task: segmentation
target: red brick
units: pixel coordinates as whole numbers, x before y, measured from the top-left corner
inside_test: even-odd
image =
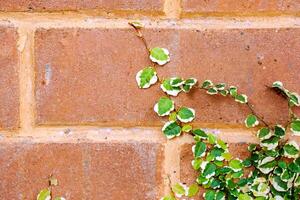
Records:
[[[184,0],[182,2],[183,12],[194,13],[192,12],[199,13],[232,13],[251,14],[267,12],[284,12],[282,13],[291,12],[300,12],[300,0],[284,0],[286,1],[278,0],[260,0],[258,1],[240,0],[239,1],[233,0]]]
[[[52,29],[50,30],[39,30],[36,34],[36,68],[37,72],[36,87],[37,115],[37,120],[38,124],[67,124],[104,123],[109,125],[111,124],[119,126],[134,125],[153,125],[153,123],[160,124],[153,110],[153,106],[161,93],[160,89],[156,87],[145,90],[138,89],[135,78],[137,72],[144,67],[151,64],[144,47],[140,40],[136,36],[132,29],[94,29],[90,30],[78,29],[71,29],[61,30]],[[153,34],[150,41],[158,43],[162,36],[166,37],[172,33],[168,31],[159,33],[157,29]],[[159,43],[170,46],[172,42],[171,38]],[[172,68],[166,68],[164,74],[168,74]],[[49,81],[46,80],[48,75]]]
[[[196,179],[199,174],[192,168],[191,161],[193,160],[192,145],[190,144],[186,144],[181,147],[181,153],[180,158],[181,156],[180,163],[180,180],[182,183],[186,183],[188,185],[195,183]],[[248,157],[250,155],[247,149],[247,144],[238,143],[236,144],[229,144],[229,152],[232,154],[233,158],[237,158],[244,159]],[[202,199],[202,194],[203,194],[205,190],[201,187],[200,191],[195,199],[195,200]]]
[[[18,63],[17,40],[18,35],[15,28],[3,27],[3,25],[0,29],[0,44],[1,48],[0,55],[0,100],[1,104],[0,109],[0,130],[7,129],[13,129],[18,128],[19,124],[19,93],[18,70]]]
[[[37,73],[36,86],[37,118],[37,124],[100,124],[124,126],[129,125],[141,126],[161,124],[153,111],[153,106],[156,100],[163,94],[157,86],[147,90],[141,90],[137,88],[135,80],[136,71],[149,64],[146,52],[141,42],[135,36],[131,29],[100,29],[62,29],[38,30],[36,34],[36,69]],[[187,77],[192,76],[201,81],[209,78],[215,82],[225,82],[229,84],[238,86],[240,91],[248,95],[251,103],[255,104],[255,110],[270,123],[285,123],[288,111],[285,100],[266,88],[265,85],[271,85],[273,81],[280,80],[291,90],[300,93],[300,80],[298,75],[300,68],[300,36],[300,29],[245,29],[209,30],[183,29],[177,27],[162,29],[149,29],[144,32],[150,47],[159,46],[168,48],[171,53],[171,63],[158,69],[160,77],[180,76]],[[187,95],[181,93],[176,101],[178,105],[183,105],[195,108],[197,116],[196,122],[207,123],[223,123],[232,124],[243,123],[246,116],[250,112],[245,105],[241,105],[228,98],[220,96],[209,96],[203,91],[194,91]]]
[[[54,196],[63,196],[67,199],[81,200],[82,199],[105,199],[109,200],[118,199],[143,199],[152,200],[157,199],[160,194],[162,149],[161,145],[154,143],[91,143],[53,143],[49,142],[43,143],[35,142],[26,139],[10,142],[2,142],[0,146],[0,159],[1,169],[0,176],[1,180],[0,185],[0,199],[22,199],[24,200],[35,199],[38,192],[42,189],[47,187],[47,178],[51,174],[58,179],[59,183],[53,190]]]
[[[99,9],[107,11],[118,10],[128,10],[149,11],[154,11],[163,12],[163,0],[113,0],[115,1],[108,0],[67,0],[69,1],[61,0],[53,0],[49,1],[39,0],[10,0],[6,1],[0,1],[0,11],[49,11],[70,10],[74,10],[95,9]]]

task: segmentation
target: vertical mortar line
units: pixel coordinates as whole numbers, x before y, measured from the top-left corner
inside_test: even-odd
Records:
[[[180,151],[181,145],[179,141],[175,139],[171,140],[167,140],[165,144],[164,157],[165,155],[164,164],[164,177],[163,175],[164,181],[164,194],[162,195],[167,195],[171,193],[170,188],[173,184],[178,183],[180,180]],[[170,177],[171,183],[169,181],[168,176]]]
[[[34,123],[34,69],[33,65],[34,39],[34,28],[30,24],[26,24],[21,23],[18,29],[19,38],[18,39],[18,50],[20,55],[19,62],[19,69],[20,103],[20,125],[21,129],[19,134],[28,135],[33,131]]]
[[[181,9],[182,11],[181,4],[181,0],[165,0],[164,5],[164,11],[167,19],[168,18],[175,19],[179,19],[181,15]]]

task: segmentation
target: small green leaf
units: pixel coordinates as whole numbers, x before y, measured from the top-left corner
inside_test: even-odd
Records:
[[[274,135],[280,138],[284,137],[285,135],[285,131],[286,131],[284,127],[280,125],[275,125],[274,130]]]
[[[177,113],[175,112],[171,112],[169,116],[169,121],[176,121],[177,117]]]
[[[268,149],[266,150],[271,150],[275,149],[278,145],[278,143],[280,139],[281,138],[279,138],[276,136],[272,136],[268,139],[266,139],[261,141],[261,145],[262,147],[266,147]]]
[[[261,140],[269,139],[272,135],[272,133],[270,129],[266,127],[262,128],[257,132],[257,137]]]
[[[277,163],[275,159],[272,157],[267,157],[265,158],[260,161],[259,161],[257,169],[258,168],[262,173],[267,174],[273,170]]]
[[[190,79],[185,80],[184,85],[183,83],[182,89],[185,93],[189,92],[193,86],[197,83],[197,79],[193,78],[188,78]]]
[[[246,194],[241,194],[238,196],[238,200],[252,200],[254,199],[250,196]]]
[[[283,148],[284,150],[284,156],[288,158],[298,158],[299,156],[299,148],[298,144],[294,141],[289,141],[289,142],[285,144]]]
[[[178,112],[177,115],[178,120],[180,120],[180,121],[185,123],[190,122],[195,118],[195,110],[191,108],[183,107],[181,107]]]
[[[168,79],[165,79],[161,85],[161,89],[166,93],[169,95],[173,96],[177,96],[181,91],[181,88],[179,87],[173,87],[170,82],[172,80]]]
[[[186,191],[186,186],[184,186],[184,185],[180,183],[176,183],[176,184],[172,186],[172,190],[175,194],[177,197],[181,197],[181,196],[185,195]]]
[[[248,151],[251,152],[255,151],[257,147],[257,145],[255,144],[250,144],[248,147]]]
[[[164,116],[168,115],[173,111],[175,107],[174,104],[174,100],[173,102],[170,98],[166,97],[161,97],[158,102],[159,103],[156,103],[154,107],[154,111],[160,116]]]
[[[225,89],[226,85],[225,83],[219,83],[214,86],[216,87],[218,91],[221,91]]]
[[[44,189],[40,191],[37,197],[37,200],[50,200],[51,198],[51,193],[49,189]]]
[[[296,119],[292,121],[290,125],[290,128],[293,133],[293,135],[298,136],[300,136],[300,119]]]
[[[199,169],[202,162],[202,160],[200,159],[196,159],[192,160],[192,165],[194,169],[194,170],[198,170]]]
[[[150,67],[146,67],[138,72],[136,76],[136,80],[139,87],[144,89],[148,88],[152,85],[156,83],[158,79],[155,71],[154,68]]]
[[[155,47],[150,50],[150,57],[151,61],[152,61],[160,65],[163,65],[170,61],[169,52],[167,49],[163,48]]]
[[[295,93],[288,93],[289,101],[291,104],[291,105],[300,106],[300,98],[299,94]]]
[[[213,84],[211,80],[205,80],[202,84],[201,88],[207,89],[211,87],[212,85],[213,87]]]
[[[178,77],[172,77],[174,78],[170,78],[170,85],[173,87],[179,87],[184,84],[185,81],[182,79]]]
[[[210,178],[215,175],[216,170],[217,168],[215,164],[211,163],[207,163],[202,173],[203,176],[209,179]]]
[[[281,88],[283,88],[283,83],[279,81],[275,81],[274,83],[273,81],[272,87]]]
[[[235,160],[231,160],[229,163],[229,167],[235,172],[236,172],[240,171],[243,167],[242,161],[238,159],[233,159]]]
[[[207,90],[207,94],[211,95],[215,95],[218,94],[218,91],[216,87],[212,87]]]
[[[63,197],[57,197],[53,200],[67,200]]]
[[[207,148],[205,143],[200,141],[201,142],[197,142],[196,145],[195,144],[192,148],[193,154],[194,152],[194,157],[201,157],[205,156],[205,153]]]
[[[208,135],[208,142],[211,144],[215,144],[217,139],[216,140],[216,136],[213,134],[210,133],[206,135]]]
[[[129,24],[137,29],[140,29],[144,27],[144,26],[141,22],[133,21],[134,22],[129,22]]]
[[[180,135],[181,133],[181,128],[177,123],[176,121],[170,121],[166,123],[165,124],[162,129],[163,132],[168,139],[170,139]]]
[[[231,86],[230,85],[229,92],[232,97],[236,97],[238,93],[237,92],[237,87],[233,86]]]
[[[218,92],[223,96],[227,96],[229,93],[229,91],[227,90],[222,90]]]
[[[259,121],[258,121],[256,116],[252,114],[248,115],[245,121],[245,124],[247,128],[251,128],[257,126],[259,123]]]
[[[182,128],[182,131],[185,132],[190,132],[192,130],[192,126],[188,124],[186,126],[185,124]]]
[[[240,103],[243,104],[247,103],[248,102],[247,98],[248,99],[246,95],[244,94],[237,94],[235,97],[235,101]]]
[[[173,196],[169,195],[170,196],[166,196],[160,199],[161,200],[175,200],[177,199]]]
[[[203,195],[204,199],[207,200],[215,200],[216,194],[216,192],[212,190],[210,190],[206,191]]]
[[[196,195],[198,193],[199,189],[198,185],[197,184],[193,184],[189,187],[188,191],[188,195],[186,196],[191,197],[192,197]]]
[[[194,129],[192,132],[194,135],[200,137],[202,139],[207,139],[208,137],[209,136],[205,133],[206,132],[200,129]]]

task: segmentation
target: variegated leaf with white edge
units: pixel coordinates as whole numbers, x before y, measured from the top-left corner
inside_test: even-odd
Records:
[[[166,122],[162,129],[163,132],[165,136],[169,139],[171,139],[175,137],[180,135],[181,133],[181,128],[176,121],[168,121],[170,122]]]
[[[176,96],[183,90],[179,87],[173,87],[170,82],[172,80],[168,79],[165,79],[161,85],[161,89],[167,94],[172,96]]]
[[[151,61],[156,63],[160,65],[163,65],[170,61],[169,51],[165,48],[155,47],[150,50],[150,59]]]
[[[51,200],[51,193],[49,189],[44,189],[40,191],[37,197],[37,200]]]
[[[174,109],[175,108],[174,101],[173,102],[170,98],[166,97],[161,97],[158,102],[159,103],[156,103],[154,107],[154,111],[160,116],[165,116],[170,114]]]
[[[138,72],[136,76],[136,80],[139,87],[144,89],[148,88],[152,85],[156,83],[158,79],[157,76],[157,74],[154,68],[150,67],[146,67]]]
[[[180,121],[185,123],[190,122],[195,118],[195,110],[191,108],[185,107],[181,107],[177,113],[177,117],[179,121],[180,119]]]
[[[256,116],[252,114],[248,115],[245,121],[245,124],[247,128],[252,128],[258,125],[259,123],[259,121],[258,121]]]

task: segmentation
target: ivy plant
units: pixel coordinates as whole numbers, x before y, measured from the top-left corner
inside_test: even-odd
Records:
[[[52,198],[53,194],[52,196],[52,188],[53,186],[57,186],[58,184],[58,180],[51,175],[49,178],[48,183],[48,188],[45,188],[41,190],[38,194],[36,199],[39,200],[67,200],[63,197],[58,197]]]
[[[137,36],[142,40],[152,62],[152,66],[148,66],[138,72],[136,78],[139,88],[147,88],[159,82],[161,90],[166,94],[159,98],[153,107],[158,116],[163,117],[166,121],[162,128],[162,132],[168,140],[179,136],[184,133],[191,135],[194,140],[194,144],[191,150],[193,154],[192,167],[199,174],[194,184],[189,186],[182,183],[176,183],[171,186],[170,194],[160,199],[165,200],[175,200],[182,197],[191,197],[198,195],[199,187],[203,187],[206,190],[202,197],[206,200],[296,200],[300,199],[300,166],[299,147],[296,141],[288,139],[287,134],[289,131],[296,136],[300,136],[300,117],[293,112],[293,107],[300,107],[300,97],[297,93],[286,89],[281,81],[275,81],[269,88],[286,99],[289,112],[288,124],[277,124],[271,125],[266,122],[263,117],[258,115],[249,101],[247,95],[243,93],[235,86],[226,84],[222,82],[216,83],[208,79],[200,83],[193,77],[184,78],[179,76],[164,78],[159,77],[156,70],[158,66],[163,66],[170,61],[170,53],[166,48],[156,47],[149,48],[149,47],[142,33],[143,24],[137,22],[128,23],[136,30]],[[190,123],[196,118],[196,111],[192,108],[182,105],[177,105],[173,99],[181,92],[187,93],[193,90],[203,91],[208,95],[219,95],[227,98],[231,98],[238,103],[245,105],[249,109],[249,113],[244,121],[246,128],[253,128],[258,129],[256,136],[259,142],[256,144],[249,144],[248,149],[250,156],[244,159],[234,158],[229,151],[227,143],[220,139],[215,135],[200,128],[195,127]],[[251,171],[251,173],[246,173],[246,170]]]

